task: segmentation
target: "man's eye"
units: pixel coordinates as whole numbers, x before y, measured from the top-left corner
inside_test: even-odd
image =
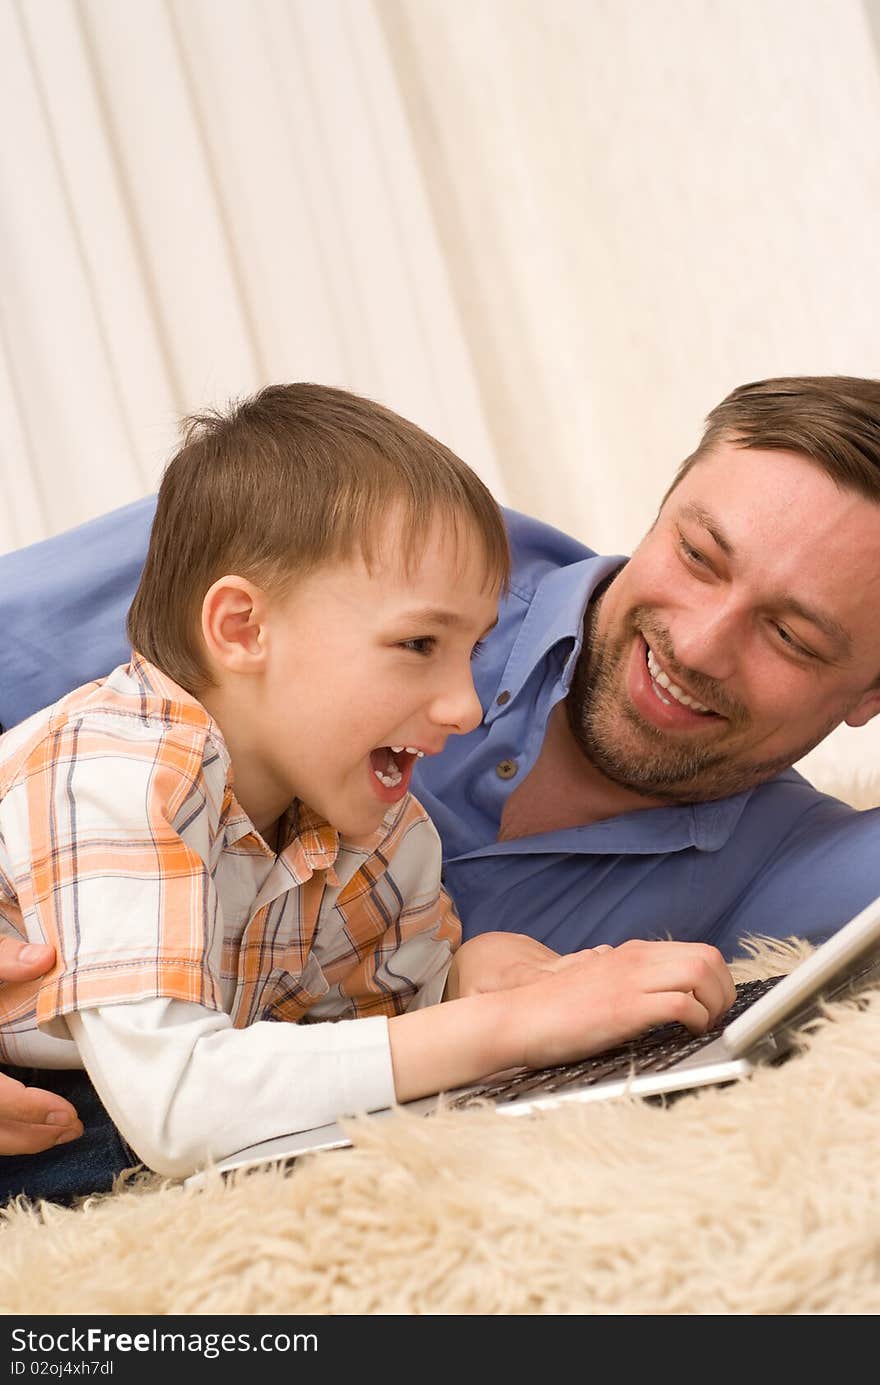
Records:
[[[400,642],[400,647],[404,649],[409,650],[422,656],[426,656],[432,653],[436,645],[436,638],[432,636],[426,637],[416,637],[406,640]]]
[[[785,628],[779,625],[775,625],[774,627],[781,641],[787,648],[804,657],[812,658],[816,657],[813,652],[802,645],[796,640],[791,635]]]
[[[680,550],[688,561],[697,565],[706,566],[706,560],[702,554],[697,550],[681,535],[679,541]]]

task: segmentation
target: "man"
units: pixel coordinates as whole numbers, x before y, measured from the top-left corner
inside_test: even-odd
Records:
[[[749,932],[821,940],[880,892],[880,812],[859,813],[817,792],[790,768],[841,721],[861,726],[880,710],[880,606],[880,382],[833,379],[767,381],[737,390],[711,413],[701,446],[681,467],[653,526],[629,561],[595,557],[571,541],[519,517],[511,517],[515,580],[499,625],[477,665],[477,686],[486,712],[481,726],[423,769],[416,789],[444,840],[445,878],[470,934],[491,927],[520,928],[560,951],[637,936],[701,937],[732,957]]]
[[[72,1104],[59,1094],[34,1087],[28,1087],[16,1078],[0,1073],[0,1155],[34,1154],[77,1139],[83,1132],[83,1127]],[[0,938],[0,982],[25,982],[45,973],[54,962],[55,955],[53,947],[19,943],[8,937]]]
[[[736,389],[710,414],[700,447],[682,465],[648,534],[630,558],[597,556],[575,540],[521,515],[508,515],[515,579],[474,670],[485,717],[478,728],[420,766],[412,787],[437,824],[444,845],[444,879],[462,917],[465,938],[492,928],[526,932],[560,952],[641,936],[708,941],[732,958],[750,933],[823,939],[880,893],[880,810],[860,813],[817,791],[790,767],[839,724],[863,725],[880,707],[880,382],[844,377],[765,380]],[[7,725],[127,658],[123,624],[146,548],[152,501],[140,501],[79,529],[0,559],[0,589],[6,657],[0,680],[0,721]]]

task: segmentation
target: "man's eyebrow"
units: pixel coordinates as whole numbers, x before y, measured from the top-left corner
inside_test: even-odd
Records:
[[[779,611],[787,611],[816,626],[836,645],[841,655],[848,657],[852,651],[852,641],[850,635],[840,623],[828,615],[789,596],[780,598],[776,604]]]
[[[814,625],[836,645],[841,655],[850,656],[852,649],[852,640],[846,629],[833,617],[788,595],[782,595],[773,602],[775,608],[783,612],[788,612]],[[734,546],[726,536],[716,518],[707,510],[695,503],[690,503],[682,508],[680,514],[704,527],[724,554],[728,557],[734,556]]]
[[[716,518],[701,506],[692,502],[684,506],[680,512],[681,515],[699,524],[707,530],[717,545],[726,556],[730,557],[733,553],[733,546],[723,532]]]

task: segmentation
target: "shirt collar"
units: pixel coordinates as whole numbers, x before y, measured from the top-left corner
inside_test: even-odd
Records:
[[[280,830],[280,853],[293,874],[301,881],[307,879],[317,870],[327,871],[332,883],[337,883],[333,869],[339,852],[340,840],[338,832],[334,827],[297,799],[286,812]]]
[[[637,810],[591,824],[490,845],[467,854],[463,858],[502,853],[515,854],[618,852],[629,854],[652,854],[693,848],[708,852],[718,851],[728,843],[754,790],[711,802]],[[531,676],[555,647],[565,652],[561,676],[561,696],[567,693],[582,646],[584,613],[601,583],[629,561],[624,555],[596,556],[550,571],[537,586],[483,722],[487,725],[506,713]],[[502,690],[510,693],[502,705],[498,703],[497,693]]]
[[[202,703],[173,680],[157,666],[133,649],[130,658],[129,669],[132,677],[147,699],[173,704],[176,709],[185,708],[187,713],[185,721],[215,727],[215,723]]]
[[[567,691],[582,644],[584,612],[598,586],[627,561],[626,556],[594,556],[568,566],[552,570],[539,582],[501,676],[496,694],[485,717],[485,724],[489,725],[521,691],[534,671],[553,648],[571,642],[565,653],[563,692]],[[497,691],[508,692],[504,707],[497,704]],[[512,595],[514,600],[518,594],[514,589]]]
[[[633,811],[586,825],[500,842],[493,842],[470,852],[461,853],[455,860],[465,860],[504,855],[603,855],[665,855],[691,848],[705,852],[717,852],[729,842],[755,789],[750,789],[738,795],[711,802],[650,808]]]
[[[221,751],[225,762],[226,786],[222,808],[226,821],[226,842],[231,845],[251,835],[269,857],[276,855],[261,836],[235,796],[233,770],[221,729],[204,706],[155,665],[133,650],[130,664],[131,674],[148,698],[174,703],[176,715],[193,725],[202,726]],[[334,869],[340,846],[338,831],[304,804],[295,799],[285,812],[279,831],[279,855],[297,883],[303,883],[317,870],[327,871],[329,884],[337,884]]]

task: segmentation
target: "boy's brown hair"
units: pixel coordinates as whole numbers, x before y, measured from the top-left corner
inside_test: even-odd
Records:
[[[797,452],[813,460],[840,485],[880,503],[880,380],[843,376],[785,377],[749,383],[734,390],[707,415],[705,432],[697,449],[681,464],[662,504],[694,465],[719,443],[728,440],[741,447]]]
[[[406,564],[414,563],[429,526],[437,515],[448,521],[457,542],[466,543],[475,529],[484,547],[486,586],[506,587],[510,562],[507,536],[499,507],[481,479],[446,447],[411,422],[371,400],[340,389],[305,383],[270,386],[222,411],[187,417],[182,424],[183,443],[163,475],[144,570],[128,616],[127,633],[133,647],[192,694],[212,684],[199,633],[200,604],[213,582],[228,572],[245,577],[274,595],[282,595],[293,580],[324,562],[343,561],[360,551],[369,566],[375,560],[393,504],[403,505]]]

